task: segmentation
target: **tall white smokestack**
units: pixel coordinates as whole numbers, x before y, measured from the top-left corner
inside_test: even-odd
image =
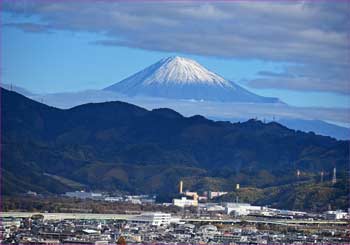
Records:
[[[336,182],[336,169],[334,166],[333,173],[332,184],[335,184]]]

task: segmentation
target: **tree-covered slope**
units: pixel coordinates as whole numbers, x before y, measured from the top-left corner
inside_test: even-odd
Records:
[[[264,188],[278,185],[294,183],[296,168],[308,175],[314,175],[323,170],[327,178],[335,166],[340,174],[348,170],[349,142],[288,129],[275,122],[265,124],[259,121],[252,120],[242,123],[214,122],[201,116],[185,117],[169,109],[159,109],[150,111],[133,105],[121,102],[111,102],[83,105],[66,110],[56,109],[33,101],[16,93],[1,89],[1,108],[3,193],[10,194],[31,190],[59,193],[74,188],[58,178],[71,180],[93,189],[108,190],[118,189],[133,192],[158,192],[164,197],[175,193],[178,179],[188,179],[188,188],[199,190],[215,189],[230,190],[233,185],[238,182],[245,186]],[[54,179],[51,175],[60,176]]]

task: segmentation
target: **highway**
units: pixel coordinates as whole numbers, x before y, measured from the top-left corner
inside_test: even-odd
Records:
[[[259,220],[255,219],[211,219],[191,218],[182,219],[182,221],[184,221],[194,223],[198,222],[207,223],[218,223],[229,224],[245,222],[250,223],[262,223],[266,224],[285,225],[328,225],[347,225],[350,223],[346,221],[336,220],[304,220],[298,219],[294,220],[276,219]]]
[[[275,219],[264,220],[252,219],[214,219],[192,218],[183,218],[179,221],[194,223],[216,223],[229,224],[245,222],[250,223],[259,223],[281,225],[331,225],[349,225],[349,221],[333,220],[303,220],[297,219],[293,220]],[[138,215],[126,214],[107,214],[85,213],[50,213],[28,212],[0,212],[0,217],[8,217],[25,218],[30,217],[35,214],[42,214],[46,220],[53,220],[76,219],[84,219],[88,220],[90,219],[101,220],[128,220],[137,216]]]
[[[8,217],[25,218],[33,216],[31,215],[39,214],[43,215],[45,220],[54,220],[75,219],[87,219],[87,220],[91,219],[112,220],[127,220],[127,219],[135,217],[137,215],[119,214],[107,214],[85,213],[51,213],[29,212],[2,212],[1,214],[0,212],[0,217]]]

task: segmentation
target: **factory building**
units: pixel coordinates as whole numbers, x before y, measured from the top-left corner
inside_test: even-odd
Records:
[[[73,192],[66,192],[65,195],[66,196],[73,198],[84,199],[102,199],[103,197],[101,193],[97,193],[81,191],[75,191]]]
[[[133,223],[142,223],[149,224],[155,226],[165,226],[170,224],[171,222],[171,214],[167,213],[157,212],[149,212],[136,216],[133,217],[128,220],[129,221]]]
[[[324,213],[324,217],[327,219],[332,220],[334,220],[349,219],[350,215],[347,213],[341,210],[338,210],[334,211],[327,211]]]
[[[185,207],[194,206],[198,206],[198,200],[196,199],[187,199],[187,197],[182,197],[179,199],[174,198],[173,200],[173,204],[174,206],[183,207],[181,208]]]
[[[223,192],[213,191],[209,191],[208,193],[208,197],[209,199],[213,199],[213,198],[221,196],[226,194],[229,192]]]
[[[197,192],[193,192],[187,191],[183,194],[187,197],[190,197],[194,199],[198,199],[199,196]]]
[[[233,214],[239,216],[243,215],[247,215],[251,213],[261,211],[262,207],[260,206],[253,206],[247,203],[226,203],[225,206],[225,210],[227,214]]]
[[[201,210],[203,210],[209,212],[224,212],[225,210],[225,206],[224,208],[221,204],[215,203],[201,203],[199,204],[198,205]]]
[[[198,206],[198,199],[199,197],[197,192],[191,192],[189,191],[183,192],[183,181],[180,181],[179,184],[179,193],[181,196],[181,198],[174,198],[172,204],[175,206],[182,207],[194,206]],[[191,197],[193,199],[187,199],[187,197]]]

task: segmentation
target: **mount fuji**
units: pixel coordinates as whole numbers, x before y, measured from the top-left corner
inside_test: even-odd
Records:
[[[181,99],[205,101],[240,102],[251,103],[283,103],[277,98],[267,97],[263,97],[250,92],[236,84],[210,71],[195,61],[190,59],[175,56],[163,59],[139,72],[127,78],[104,89],[105,90],[120,93],[129,96],[143,96],[164,98],[173,99]]]
[[[97,103],[111,101],[123,101],[144,107],[150,110],[160,108],[170,108],[177,111],[186,116],[202,115],[215,120],[221,120],[234,122],[247,120],[251,118],[260,118],[268,121],[276,117],[279,122],[290,128],[307,132],[312,131],[319,134],[334,137],[338,139],[349,139],[349,128],[327,123],[327,121],[333,121],[335,117],[340,119],[336,122],[345,123],[349,122],[343,117],[348,112],[344,109],[308,108],[290,106],[282,102],[278,98],[263,97],[250,92],[236,84],[206,69],[195,61],[180,57],[170,57],[161,60],[139,72],[113,85],[103,89],[41,94],[32,92],[20,87],[7,84],[0,84],[3,88],[17,92],[41,103],[62,109],[66,109],[89,103]]]

